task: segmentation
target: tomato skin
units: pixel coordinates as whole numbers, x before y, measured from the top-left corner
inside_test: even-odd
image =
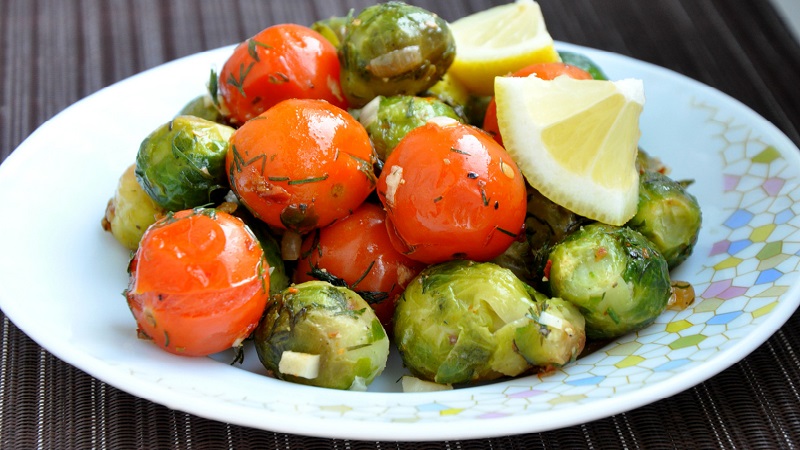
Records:
[[[322,99],[344,109],[348,106],[340,87],[340,65],[336,48],[319,33],[307,27],[295,24],[279,24],[267,28],[237,46],[222,68],[219,77],[219,95],[223,111],[232,123],[241,124],[263,112],[283,100],[291,98],[305,98]]]
[[[586,71],[578,67],[558,62],[553,62],[549,63],[538,63],[527,66],[511,74],[512,77],[525,77],[533,75],[544,80],[551,80],[561,75],[565,75],[575,79],[586,80],[591,80],[592,76]],[[497,110],[494,98],[492,98],[487,106],[482,127],[484,131],[488,133],[499,143],[503,146],[503,142],[500,132],[497,120]]]
[[[257,217],[272,226],[304,233],[326,225],[349,214],[363,202],[376,185],[372,166],[373,150],[364,127],[345,111],[322,100],[290,99],[282,102],[239,128],[232,137],[226,160],[226,166],[231,186],[243,204]]]
[[[138,326],[140,334],[152,339],[159,347],[171,353],[190,356],[206,356],[239,344],[256,326],[266,306],[269,296],[269,268],[260,245],[255,237],[240,220],[220,211],[206,209],[184,210],[169,215],[146,230],[129,267],[130,276],[126,299]]]
[[[295,272],[294,281],[298,283],[318,279],[311,273],[313,268],[323,269],[329,274],[339,278],[368,301],[384,327],[390,326],[396,300],[411,279],[423,269],[426,265],[408,258],[397,251],[390,241],[385,223],[386,213],[380,206],[370,203],[364,203],[352,214],[305,237],[302,247],[302,257],[299,261]],[[372,298],[364,293],[368,293],[379,298]]]
[[[526,195],[524,179],[516,164],[500,145],[479,128],[454,122],[443,125],[431,122],[413,130],[404,137],[386,161],[377,186],[379,197],[387,212],[387,230],[396,249],[410,258],[430,264],[453,259],[490,260],[505,251],[523,230],[526,207]]]

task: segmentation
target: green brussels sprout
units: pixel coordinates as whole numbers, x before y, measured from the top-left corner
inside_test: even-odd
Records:
[[[361,110],[359,120],[365,127],[370,137],[379,158],[385,161],[402,138],[413,129],[425,124],[429,119],[440,116],[444,116],[460,121],[462,120],[448,104],[433,98],[404,95],[399,95],[388,97],[380,96],[376,97]]]
[[[635,162],[637,170],[642,174],[649,171],[654,172],[659,172],[663,174],[668,174],[669,170],[659,158],[649,155],[646,151],[639,147]]]
[[[690,256],[697,241],[702,221],[702,213],[696,198],[685,189],[682,184],[660,173],[647,171],[640,175],[639,200],[636,215],[626,224],[631,228],[638,231],[651,241],[666,260],[670,269],[675,268]]]
[[[516,376],[536,367],[564,363],[563,354],[578,355],[585,343],[583,324],[571,314],[580,316],[575,307],[568,315],[559,313],[543,316],[551,322],[542,321],[542,311],[557,311],[547,306],[549,301],[520,280],[509,270],[488,262],[480,263],[463,260],[455,260],[427,267],[410,283],[397,302],[394,318],[394,339],[406,367],[418,378],[442,384],[452,384],[491,380],[503,376]],[[542,339],[554,324],[566,328],[571,337],[552,332],[552,339]],[[523,342],[526,354],[519,352],[517,342]]]
[[[573,304],[560,298],[543,299],[538,300],[535,308],[529,313],[535,318],[524,327],[515,329],[515,344],[519,352],[530,363],[540,365],[545,362],[555,366],[560,366],[576,360],[583,349],[586,341],[585,320],[577,307]]]
[[[256,218],[243,206],[239,205],[238,200],[232,198],[234,205],[232,214],[242,220],[254,234],[261,245],[270,268],[269,270],[270,280],[269,291],[270,295],[279,294],[289,286],[290,282],[290,278],[287,272],[285,262],[282,258],[281,246],[279,241],[275,234],[266,223]],[[229,193],[229,197],[235,194]]]
[[[466,123],[469,119],[468,113],[471,111],[472,103],[475,99],[467,90],[462,83],[448,73],[445,73],[438,82],[420,94],[420,96],[436,98],[452,107],[455,113]],[[482,119],[480,124],[476,125],[482,125]]]
[[[594,339],[614,338],[652,323],[665,309],[671,293],[671,282],[666,261],[650,242],[638,232],[626,227],[618,227],[594,222],[579,229],[554,246],[549,255],[550,267],[548,276],[552,295],[567,300],[578,306],[586,321],[587,337]]]
[[[509,270],[519,279],[527,283],[531,283],[533,276],[532,268],[535,262],[533,256],[534,254],[528,241],[526,240],[515,240],[503,253],[492,260],[491,262]]]
[[[178,114],[178,116],[193,116],[213,122],[219,123],[223,123],[224,118],[217,108],[209,94],[204,94],[198,96],[190,101],[182,108]]]
[[[577,67],[586,71],[596,80],[606,80],[608,79],[602,70],[595,62],[585,55],[581,53],[573,52],[562,51],[558,52],[562,62]]]
[[[526,236],[530,244],[531,248],[535,250],[546,246],[550,246],[562,240],[569,234],[584,224],[588,224],[589,220],[553,202],[532,187],[527,187],[527,208],[525,224]]]
[[[340,59],[342,64],[341,83],[343,91],[351,107],[360,108],[378,95],[390,96],[402,94],[415,95],[434,85],[445,73],[455,58],[455,41],[446,21],[425,9],[395,1],[391,1],[365,8],[351,23],[340,48]]]
[[[225,168],[225,160],[230,138],[235,130],[231,127],[192,116],[179,116],[158,128],[145,138],[141,144],[136,159],[136,176],[142,186],[154,201],[167,210],[176,211],[213,203],[215,194],[223,195],[227,192],[228,184]]]
[[[104,229],[112,233],[115,239],[128,249],[136,250],[143,235],[147,228],[167,212],[155,203],[139,184],[135,175],[135,165],[131,165],[123,173],[120,178],[114,195],[108,202],[104,217],[101,222]]]
[[[336,48],[340,49],[349,26],[353,19],[353,10],[351,9],[347,16],[342,17],[336,16],[314,22],[311,26],[312,29],[318,32]]]
[[[340,389],[362,389],[372,382],[385,368],[389,350],[389,339],[379,320],[367,303],[356,293],[344,287],[338,287],[322,281],[310,281],[288,287],[279,295],[273,296],[261,321],[254,332],[254,344],[261,363],[277,378],[293,382],[321,387]]]

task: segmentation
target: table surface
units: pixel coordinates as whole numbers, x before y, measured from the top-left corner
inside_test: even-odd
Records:
[[[0,312],[0,448],[224,448],[579,448],[732,448],[736,447],[791,448],[800,443],[800,313],[795,313],[781,329],[745,359],[703,383],[674,396],[634,410],[589,423],[547,432],[467,441],[409,443],[332,440],[264,431],[208,420],[135,397],[106,384],[61,361],[36,344]],[[122,79],[175,58],[239,42],[271,24],[283,22],[306,23],[369,5],[366,1],[171,0],[0,0],[0,158],[4,159],[42,123],[76,101]],[[738,99],[777,126],[796,144],[800,144],[800,47],[767,0],[617,0],[602,2],[587,0],[539,0],[554,39],[623,54],[677,71]],[[445,1],[412,1],[450,20],[502,2],[485,0]]]

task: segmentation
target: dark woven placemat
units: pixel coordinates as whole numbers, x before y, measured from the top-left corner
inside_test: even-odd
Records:
[[[321,439],[263,431],[207,420],[139,399],[99,381],[56,358],[28,338],[3,315],[0,330],[0,448],[467,448],[792,448],[800,443],[800,314],[796,313],[782,329],[744,360],[702,384],[667,399],[599,421],[549,432],[470,441],[414,443],[372,442]],[[181,56],[241,41],[268,25],[280,22],[306,22],[370,5],[368,1],[294,0],[289,1],[147,0],[0,0],[0,157],[6,158],[34,129],[72,103],[116,81]],[[620,53],[676,70],[739,99],[786,133],[796,144],[800,143],[800,48],[767,1],[709,0],[540,0],[551,34],[559,40]],[[414,1],[450,20],[501,2],[484,0],[450,1]]]

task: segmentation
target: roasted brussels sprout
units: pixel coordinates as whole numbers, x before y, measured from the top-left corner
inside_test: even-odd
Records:
[[[517,376],[537,366],[560,364],[572,359],[582,351],[585,340],[582,318],[574,306],[555,300],[547,299],[514,276],[512,272],[495,264],[457,260],[430,266],[424,270],[409,285],[398,301],[395,312],[394,338],[405,365],[418,378],[442,384],[454,384],[495,379],[502,376]]]
[[[182,108],[178,114],[178,116],[193,116],[213,122],[223,123],[224,118],[214,103],[209,94],[203,94],[193,99]]]
[[[469,93],[462,83],[447,73],[445,73],[438,82],[420,94],[422,96],[436,98],[452,107],[455,113],[464,121],[469,121],[472,105],[474,101],[474,97]]]
[[[342,64],[341,82],[344,93],[351,107],[361,107],[378,95],[390,96],[400,94],[415,95],[434,85],[448,69],[455,57],[455,41],[445,20],[422,8],[395,1],[367,7],[350,24],[340,49],[340,57]]]
[[[652,242],[665,258],[670,269],[675,268],[690,256],[697,241],[702,221],[702,213],[696,198],[679,183],[660,173],[647,171],[640,176],[639,199],[637,212],[627,225],[642,234]]]
[[[613,338],[643,327],[654,321],[665,309],[670,296],[670,280],[667,263],[663,257],[647,239],[639,233],[627,227],[619,227],[598,223],[594,223],[583,227],[567,236],[563,241],[555,245],[549,255],[549,283],[553,296],[560,297],[578,306],[586,320],[586,331],[589,338]]]
[[[670,173],[669,168],[658,158],[651,155],[641,148],[639,148],[637,154],[635,162],[637,170],[642,174],[647,171],[658,172],[667,175]]]
[[[527,186],[527,210],[525,224],[526,235],[530,245],[534,251],[546,246],[550,246],[560,241],[570,233],[582,225],[591,221],[553,202],[532,187]]]
[[[330,42],[338,49],[341,48],[342,43],[347,32],[349,26],[353,19],[353,10],[350,10],[349,14],[343,17],[335,16],[314,22],[311,27],[314,30],[318,32]]]
[[[124,171],[119,180],[118,185],[113,197],[108,202],[105,213],[101,223],[105,230],[111,232],[115,239],[128,249],[133,250],[137,249],[140,241],[146,229],[167,212],[155,203],[139,184],[134,173],[136,165],[131,165]]]
[[[270,295],[278,294],[288,287],[290,283],[289,275],[286,269],[286,265],[282,257],[281,247],[278,238],[266,223],[256,218],[243,206],[239,205],[235,198],[233,198],[235,206],[233,209],[232,214],[242,220],[250,229],[256,237],[261,245],[266,259],[269,265],[269,274],[270,278],[269,291]],[[230,192],[228,196],[234,196]]]
[[[404,95],[387,97],[381,96],[376,97],[362,109],[359,120],[365,127],[380,159],[385,160],[397,144],[409,131],[426,123],[429,119],[440,116],[444,116],[460,121],[462,120],[451,107],[443,102],[433,98]]]
[[[229,140],[234,128],[192,116],[179,116],[158,128],[145,138],[141,144],[136,159],[136,176],[142,186],[154,201],[167,210],[176,211],[213,203],[215,195],[224,196],[228,189],[225,161]]]
[[[583,349],[586,341],[585,320],[577,307],[573,304],[560,298],[548,298],[540,296],[536,306],[529,313],[533,319],[525,327],[516,329],[515,334],[515,344],[518,351],[532,364],[543,365],[542,362],[547,362],[551,365],[559,366],[576,360]]]
[[[573,52],[560,51],[559,55],[563,63],[575,66],[586,71],[596,80],[607,80],[608,78],[599,66],[595,62],[585,55],[581,53]]]
[[[384,329],[368,304],[354,292],[344,287],[337,287],[323,281],[310,281],[288,287],[282,294],[274,296],[254,334],[255,347],[260,360],[270,373],[280,379],[303,384],[338,389],[363,389],[384,370],[388,358],[389,340]]]
[[[521,240],[516,240],[500,255],[491,261],[499,266],[511,270],[521,281],[531,284],[533,275],[532,270],[535,262],[534,257],[534,253],[526,238]]]

